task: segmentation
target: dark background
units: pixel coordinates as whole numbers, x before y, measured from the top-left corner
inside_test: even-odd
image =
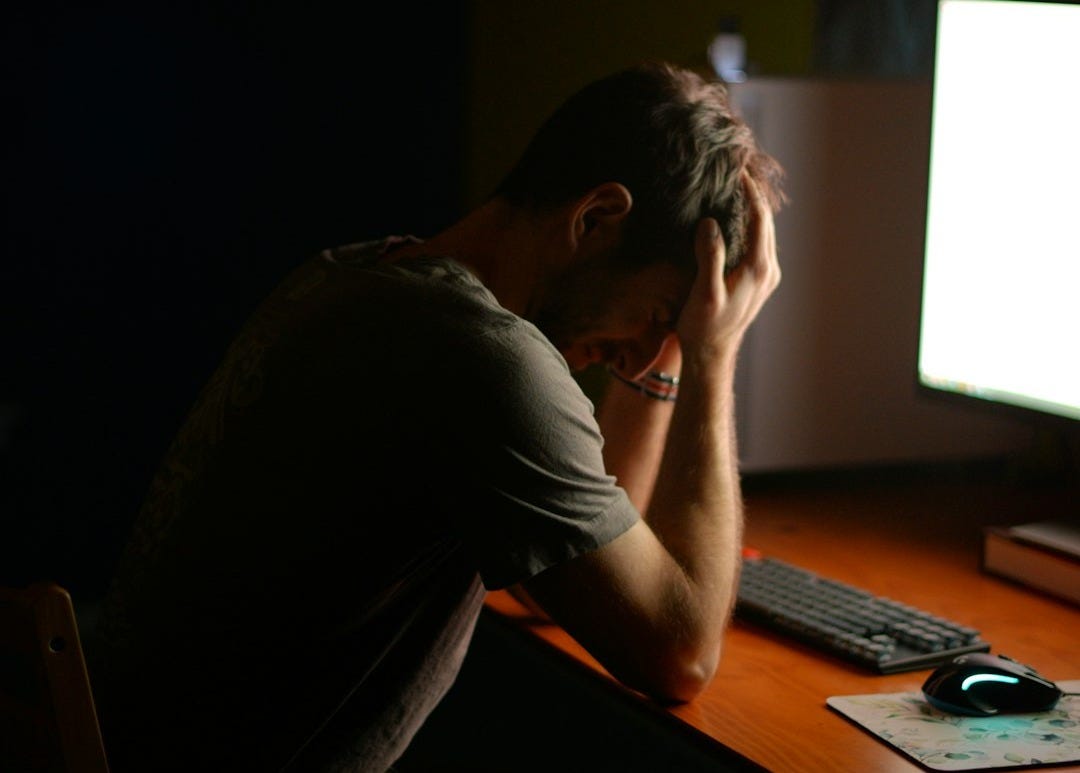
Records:
[[[430,235],[460,215],[467,22],[465,3],[358,3],[327,6],[252,1],[201,3],[174,10],[159,4],[25,2],[4,12],[0,43],[3,65],[3,221],[0,268],[0,582],[12,583],[47,577],[65,584],[75,597],[101,594],[131,520],[172,435],[236,329],[260,297],[292,266],[321,248],[398,231]]]

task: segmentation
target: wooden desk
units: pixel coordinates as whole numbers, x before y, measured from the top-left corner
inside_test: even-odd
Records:
[[[995,651],[1033,665],[1051,680],[1080,679],[1080,609],[979,572],[980,526],[1040,519],[1077,510],[1075,491],[1031,489],[990,481],[976,484],[916,477],[911,479],[803,486],[765,486],[747,491],[746,543],[762,552],[976,627]],[[692,703],[667,709],[691,737],[704,733],[720,751],[727,749],[771,771],[922,771],[907,757],[825,707],[828,696],[919,691],[927,670],[878,677],[736,621],[728,632],[722,664],[712,687]],[[508,594],[491,593],[487,607],[596,672],[597,678],[613,682],[596,662],[560,628],[537,621]],[[658,708],[631,691],[616,687],[645,713]]]

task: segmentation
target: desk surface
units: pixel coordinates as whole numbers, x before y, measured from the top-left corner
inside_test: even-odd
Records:
[[[1033,665],[1051,680],[1080,679],[1080,609],[979,572],[981,526],[1057,517],[1076,505],[1074,493],[1044,489],[1028,490],[1006,483],[927,480],[863,481],[850,485],[750,487],[746,494],[746,544],[781,559],[978,628],[996,652]],[[909,771],[922,769],[903,754],[826,708],[828,696],[919,691],[928,670],[882,676],[870,674],[735,620],[727,634],[721,666],[712,686],[692,703],[664,709],[682,721],[691,735],[697,731],[771,771]],[[490,593],[487,606],[596,671],[599,679],[610,679],[594,660],[560,628],[537,621],[507,593]],[[640,702],[644,711],[658,708],[626,689],[627,702]],[[1080,770],[1079,765],[1054,770]]]

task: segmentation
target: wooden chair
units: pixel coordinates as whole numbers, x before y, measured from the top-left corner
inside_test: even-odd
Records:
[[[35,773],[107,773],[108,767],[71,599],[67,591],[53,582],[39,582],[24,588],[0,588],[0,771]]]

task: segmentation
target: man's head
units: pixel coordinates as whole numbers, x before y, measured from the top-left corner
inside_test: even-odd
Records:
[[[568,99],[541,127],[519,161],[496,190],[496,197],[517,208],[538,213],[568,211],[583,233],[598,225],[584,255],[558,274],[552,287],[545,288],[530,315],[576,370],[594,362],[608,362],[631,376],[648,366],[673,328],[697,268],[693,240],[701,219],[714,217],[721,229],[729,268],[737,264],[745,253],[750,209],[743,177],[748,173],[774,210],[781,201],[779,165],[758,148],[748,127],[733,113],[724,85],[665,63],[644,63],[594,82]]]
[[[745,250],[748,207],[740,176],[746,170],[775,209],[781,201],[779,164],[759,149],[748,127],[732,110],[724,84],[666,63],[647,62],[593,82],[569,98],[541,127],[519,160],[495,191],[496,195],[515,205],[542,210],[564,204],[605,183],[621,183],[632,195],[633,205],[624,225],[622,251],[625,261],[642,266],[661,260],[694,269],[693,241],[696,225],[704,217],[713,217],[719,223],[730,265],[736,265]]]

